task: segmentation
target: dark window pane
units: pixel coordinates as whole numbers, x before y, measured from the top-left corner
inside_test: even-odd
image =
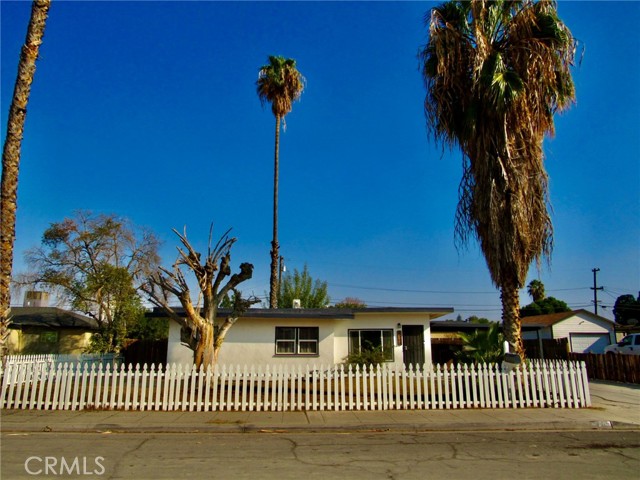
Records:
[[[278,340],[276,343],[276,353],[279,354],[295,354],[295,341],[285,340]]]
[[[319,335],[319,331],[318,327],[301,327],[298,329],[299,333],[299,339],[302,340],[318,340]]]
[[[348,332],[349,338],[349,352],[352,354],[356,354],[360,353],[359,338],[359,331],[355,330],[351,330]]]
[[[382,330],[383,338],[383,352],[386,360],[393,360],[393,353],[394,343],[393,334],[393,330]]]
[[[360,345],[363,350],[373,350],[377,348],[382,346],[381,330],[360,330]]]
[[[301,340],[299,343],[299,353],[302,354],[317,354],[318,352],[317,345],[319,344],[314,340]]]
[[[276,340],[295,340],[295,333],[296,329],[292,327],[276,327]]]

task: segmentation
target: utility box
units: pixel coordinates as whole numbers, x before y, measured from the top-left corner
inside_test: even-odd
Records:
[[[509,372],[517,368],[521,363],[521,359],[519,355],[514,353],[505,353],[504,358],[502,364],[502,368],[503,372]]]

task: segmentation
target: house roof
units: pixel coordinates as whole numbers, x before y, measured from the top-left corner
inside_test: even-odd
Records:
[[[475,330],[485,330],[489,328],[491,324],[487,323],[480,323],[468,322],[457,320],[435,320],[430,323],[431,332],[455,332]]]
[[[253,318],[314,318],[337,319],[354,319],[356,314],[360,315],[386,313],[417,314],[428,314],[432,318],[436,318],[453,312],[453,308],[412,308],[390,307],[375,307],[371,308],[326,308],[308,309],[304,308],[296,309],[291,308],[283,309],[276,309],[254,308],[247,310],[243,316]],[[157,307],[148,315],[155,317],[163,317],[167,316],[163,309]],[[225,317],[231,315],[231,310],[222,308],[218,310],[218,317]],[[177,313],[181,312],[183,308],[174,308]]]
[[[610,320],[583,309],[550,314],[525,317],[521,318],[522,327],[537,328],[546,328],[572,317],[580,314],[584,314],[595,319],[612,324],[615,324]]]
[[[10,327],[37,327],[60,328],[69,328],[95,330],[98,328],[98,323],[92,318],[70,311],[55,307],[11,307],[11,322]]]

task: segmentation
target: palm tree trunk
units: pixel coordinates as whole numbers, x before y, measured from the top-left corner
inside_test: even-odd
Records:
[[[6,352],[6,340],[9,334],[10,310],[10,285],[12,270],[17,203],[17,190],[21,145],[23,137],[27,106],[39,51],[42,41],[47,17],[50,4],[50,0],[34,0],[25,43],[22,49],[18,68],[18,72],[9,113],[5,143],[3,149],[0,206],[0,360],[3,360]]]
[[[501,288],[501,297],[502,309],[503,331],[505,339],[510,345],[511,348],[516,350],[511,353],[517,353],[524,363],[525,358],[525,354],[522,341],[521,330],[521,324],[519,308],[519,296],[517,284],[511,285],[503,285]]]
[[[280,116],[276,115],[275,149],[274,162],[274,191],[273,214],[273,234],[271,254],[270,285],[270,298],[269,302],[270,308],[278,308],[278,293],[279,289],[278,280],[278,264],[279,254],[278,231],[278,197],[279,175],[279,147],[280,125],[281,121]]]

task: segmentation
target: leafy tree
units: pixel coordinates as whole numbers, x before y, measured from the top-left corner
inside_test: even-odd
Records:
[[[326,281],[314,280],[309,273],[307,265],[305,265],[302,273],[295,269],[293,274],[288,273],[283,277],[277,304],[285,308],[293,308],[293,299],[300,299],[302,308],[324,308],[329,304],[330,300],[328,293],[328,285]]]
[[[96,215],[86,211],[78,211],[73,218],[66,218],[62,222],[52,223],[43,235],[41,245],[26,252],[26,260],[32,271],[24,276],[23,282],[41,286],[55,293],[70,304],[72,309],[83,312],[98,321],[99,329],[92,350],[97,351],[119,351],[129,328],[137,323],[145,313],[137,290],[148,274],[157,265],[159,240],[147,230],[134,227],[128,220],[114,215]]]
[[[499,323],[491,322],[489,328],[485,330],[477,330],[472,333],[467,333],[461,332],[459,335],[463,343],[462,349],[455,354],[457,360],[463,363],[485,363],[489,364],[501,361],[504,354],[503,347],[504,337],[500,330]]]
[[[270,285],[269,304],[270,308],[277,308],[279,286],[278,284],[279,274],[278,211],[279,160],[280,124],[291,110],[293,102],[299,99],[304,88],[305,79],[296,68],[296,62],[292,59],[286,59],[280,56],[269,56],[269,64],[260,67],[257,83],[257,93],[263,106],[267,102],[271,104],[272,112],[276,119],[275,134],[274,177],[273,228],[273,233],[271,255]]]
[[[541,281],[537,280],[532,280],[527,287],[527,291],[530,296],[534,302],[538,302],[544,299],[546,295],[544,285]]]
[[[459,146],[463,159],[463,174],[460,186],[455,228],[458,245],[464,245],[472,236],[478,240],[494,284],[501,290],[502,316],[505,337],[523,359],[518,290],[523,287],[530,264],[550,256],[552,249],[552,225],[548,209],[548,179],[543,162],[543,138],[554,133],[554,114],[567,108],[574,100],[575,93],[570,68],[574,63],[576,41],[557,14],[556,2],[527,0],[517,1],[448,1],[432,9],[428,18],[429,40],[421,52],[422,72],[427,92],[424,105],[428,125],[433,138],[444,146]]]
[[[127,336],[128,339],[150,340],[151,341],[168,339],[169,330],[169,319],[149,318],[146,316],[142,316],[133,326],[128,329]]]
[[[186,237],[186,233],[181,234],[174,229],[174,233],[178,236],[183,247],[178,249],[178,257],[171,270],[160,267],[150,274],[142,288],[153,304],[163,309],[169,317],[191,332],[189,344],[194,351],[194,362],[197,368],[216,365],[220,349],[229,330],[237,320],[256,300],[252,299],[243,299],[236,286],[252,277],[253,265],[249,263],[241,263],[239,273],[231,275],[231,248],[237,239],[228,237],[228,230],[212,249],[210,232],[208,252],[206,257],[195,251]],[[229,293],[234,293],[231,298],[233,302],[231,315],[223,319],[217,317],[218,307]],[[194,303],[188,282],[182,269],[184,268],[194,275],[199,289],[198,301]],[[182,311],[175,309],[171,304],[172,295],[178,299],[182,307]]]
[[[626,295],[622,295],[617,298],[613,309],[614,317],[616,322],[622,325],[637,325],[640,318],[640,293],[637,299],[633,297],[633,295],[628,294]]]
[[[334,308],[354,309],[358,309],[367,308],[365,302],[358,298],[354,297],[346,297],[343,301],[335,304]]]
[[[469,317],[466,320],[466,322],[473,323],[484,324],[495,323],[490,320],[484,317],[479,317],[474,315]]]
[[[7,122],[7,131],[3,148],[2,171],[0,182],[0,343],[0,363],[3,363],[6,351],[6,340],[9,334],[10,316],[10,286],[13,270],[13,255],[14,251],[18,178],[22,142],[28,102],[33,81],[40,47],[42,43],[51,0],[34,0],[24,45],[21,52],[15,84]]]
[[[82,293],[72,298],[72,309],[83,311],[91,311],[94,307],[95,298],[100,298],[100,305],[109,305],[110,309],[104,316],[106,322],[99,323],[99,329],[92,337],[88,351],[93,353],[110,352],[118,352],[122,347],[125,339],[131,337],[130,330],[139,330],[138,324],[144,320],[145,309],[136,289],[133,285],[133,280],[129,272],[123,267],[118,267],[108,264],[104,264],[95,272],[91,272],[87,277],[84,286],[78,286]]]
[[[565,302],[552,297],[547,297],[537,302],[533,302],[526,306],[521,308],[520,313],[520,317],[525,317],[548,314],[566,312],[572,311]]]

